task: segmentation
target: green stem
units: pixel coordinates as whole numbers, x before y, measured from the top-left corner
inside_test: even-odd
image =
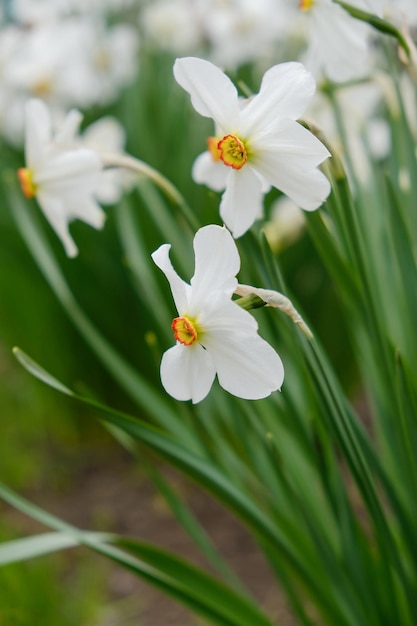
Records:
[[[199,225],[191,209],[182,195],[171,181],[170,181],[157,170],[146,163],[130,155],[117,153],[102,153],[100,157],[105,168],[119,167],[128,169],[149,179],[157,185],[181,210],[184,216],[194,230],[198,229]]]
[[[342,0],[333,0],[338,4],[354,18],[367,23],[372,27],[382,33],[396,38],[399,44],[404,51],[409,60],[411,57],[411,52],[410,47],[402,33],[391,23],[373,14],[350,5]]]

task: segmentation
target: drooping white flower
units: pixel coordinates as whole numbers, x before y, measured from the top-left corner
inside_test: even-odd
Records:
[[[191,400],[195,404],[206,397],[217,374],[220,385],[229,392],[244,399],[257,399],[265,397],[281,387],[284,374],[281,359],[271,346],[258,335],[256,319],[230,299],[237,286],[236,275],[240,268],[240,258],[234,241],[227,229],[214,225],[208,225],[197,231],[194,240],[195,262],[195,272],[190,284],[183,281],[173,268],[169,256],[170,244],[164,244],[152,254],[153,261],[165,274],[170,284],[178,315],[172,322],[172,327],[177,344],[164,353],[161,364],[161,380],[166,391],[178,400]]]
[[[193,177],[196,182],[204,183],[216,191],[225,190],[220,205],[220,216],[235,237],[242,236],[262,213],[263,196],[272,185],[292,198],[297,205],[306,210],[314,210],[320,206],[330,191],[329,181],[317,168],[330,154],[323,144],[295,120],[303,114],[315,91],[315,81],[300,63],[291,62],[274,66],[265,73],[259,93],[249,100],[240,101],[235,87],[228,77],[216,66],[205,60],[189,57],[176,60],[174,67],[174,74],[177,81],[190,95],[193,106],[201,115],[212,118],[215,123],[215,136],[208,139],[209,150],[199,156],[193,165]]]
[[[76,111],[70,112],[59,132],[53,138],[49,111],[41,100],[33,99],[26,103],[26,121],[25,148],[26,166],[18,171],[23,191],[27,197],[36,197],[43,212],[63,244],[68,257],[77,256],[78,250],[69,232],[68,223],[74,219],[79,219],[98,229],[103,226],[105,216],[94,196],[101,165],[100,159],[94,151],[84,148],[73,147],[72,141],[81,120],[81,115]]]

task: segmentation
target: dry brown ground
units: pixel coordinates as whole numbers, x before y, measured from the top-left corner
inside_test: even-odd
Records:
[[[94,454],[88,459],[77,458],[77,452],[72,458],[71,483],[65,489],[49,490],[39,489],[29,494],[31,500],[70,523],[83,528],[121,533],[160,545],[198,564],[205,564],[196,548],[186,533],[176,522],[164,501],[145,477],[137,469],[137,465],[129,456],[112,448]],[[295,621],[291,617],[283,597],[262,555],[245,529],[224,509],[205,494],[179,476],[170,472],[170,477],[190,504],[196,516],[209,534],[221,553],[258,601],[280,626],[295,626]],[[205,623],[169,598],[119,567],[112,567],[108,571],[106,582],[109,604],[97,622],[84,626],[200,626]],[[18,526],[23,527],[29,523],[18,517]],[[16,516],[15,512],[9,510],[6,515]]]

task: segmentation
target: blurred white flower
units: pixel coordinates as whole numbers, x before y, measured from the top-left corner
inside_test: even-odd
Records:
[[[98,104],[108,104],[119,96],[120,91],[132,81],[137,71],[138,36],[136,28],[129,24],[106,25],[103,20],[87,15],[41,21],[27,29],[14,25],[3,29],[0,38],[0,77],[2,84],[0,99],[0,126],[10,142],[18,144],[22,141],[24,120],[24,104],[29,97],[39,98],[46,102],[55,115],[71,107],[86,108]]]
[[[384,17],[402,26],[407,25],[413,27],[417,26],[417,3],[413,0],[382,0],[384,9]]]
[[[76,14],[81,14],[94,13],[98,17],[110,12],[122,11],[132,6],[137,0],[12,0],[11,5],[11,12],[14,19],[26,24],[32,24],[47,21],[58,18],[64,18]]]
[[[380,81],[374,80],[355,85],[342,86],[333,92],[334,103],[324,94],[318,94],[306,114],[307,118],[312,120],[323,132],[330,144],[334,146],[346,164],[346,156],[349,155],[349,163],[352,167],[356,178],[364,184],[371,179],[371,158],[381,159],[387,156],[390,145],[390,135],[388,123],[378,111],[381,106],[383,96]],[[339,110],[339,124],[335,116],[335,109],[334,102]]]
[[[368,72],[371,66],[370,43],[371,30],[368,25],[350,16],[348,12],[335,2],[331,0],[301,0],[299,4],[304,20],[304,26],[306,30],[307,50],[302,60],[310,71],[317,77],[323,74],[329,79],[335,82],[344,82],[362,76]],[[351,3],[357,7],[367,11],[376,7],[365,0],[355,0]]]
[[[269,244],[274,251],[279,251],[287,247],[297,240],[305,229],[306,223],[304,214],[294,202],[285,196],[282,196],[275,201],[271,207],[270,217],[264,227],[265,232]]]
[[[196,0],[195,5],[199,13],[199,20],[204,30],[205,38],[210,48],[209,54],[212,61],[224,68],[233,70],[244,63],[259,61],[266,56],[270,57],[272,47],[276,45],[277,41],[286,37],[289,17],[293,15],[292,11],[287,10],[285,4],[276,0],[224,0]]]
[[[125,132],[121,124],[114,118],[110,116],[106,116],[89,125],[78,139],[80,145],[95,151],[99,157],[103,153],[114,153],[119,154],[123,153],[126,139]],[[101,170],[95,195],[98,200],[101,204],[116,204],[120,199],[123,193],[131,188],[135,179],[135,174],[125,169],[117,168],[110,168]]]
[[[78,250],[69,232],[68,223],[74,219],[79,219],[98,229],[103,226],[105,216],[94,196],[101,167],[100,160],[94,151],[84,148],[75,148],[71,143],[82,117],[76,110],[69,113],[60,131],[53,138],[49,111],[41,100],[33,99],[26,103],[26,122],[25,147],[26,167],[20,169],[18,173],[24,194],[28,197],[36,197],[43,212],[63,244],[68,257],[77,256]]]
[[[195,3],[193,0],[159,0],[145,6],[141,14],[141,23],[144,29],[144,34],[156,45],[158,49],[166,50],[175,54],[189,54],[197,51],[199,47],[203,45],[203,31],[197,15]]]
[[[183,281],[173,268],[169,258],[170,244],[164,244],[152,254],[153,261],[164,273],[168,279],[179,316],[173,320],[172,327],[177,344],[164,353],[161,364],[161,381],[167,392],[178,400],[191,400],[196,403],[204,399],[208,393],[217,374],[220,385],[228,392],[245,399],[260,399],[281,388],[284,375],[281,359],[271,346],[258,335],[256,319],[230,299],[237,286],[236,275],[240,268],[240,258],[232,237],[226,229],[215,225],[209,225],[198,230],[194,238],[195,272],[190,284]]]
[[[242,236],[261,215],[263,196],[269,189],[271,185],[281,190],[305,210],[314,210],[320,206],[330,191],[329,181],[317,168],[330,154],[320,141],[295,120],[303,114],[315,91],[315,83],[310,73],[299,63],[284,63],[273,67],[265,73],[259,94],[243,102],[239,100],[236,89],[228,77],[218,68],[209,62],[195,58],[176,59],[174,74],[177,81],[190,95],[193,106],[201,115],[212,118],[215,123],[215,137],[209,137],[209,150],[198,157],[193,166],[193,177],[196,182],[203,183],[218,191],[225,189],[220,206],[220,216],[236,238]]]

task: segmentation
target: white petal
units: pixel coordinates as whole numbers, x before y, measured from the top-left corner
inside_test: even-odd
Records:
[[[119,152],[123,151],[126,141],[126,134],[124,128],[117,119],[110,116],[104,116],[91,124],[83,131],[82,140],[83,145],[95,151],[114,152]]]
[[[67,114],[59,131],[55,135],[54,141],[59,144],[66,144],[67,146],[75,143],[79,129],[83,116],[78,110],[73,109]]]
[[[250,335],[236,332],[228,334],[218,333],[211,338],[210,351],[214,360],[219,383],[226,391],[244,399],[261,399],[281,388],[284,376],[284,369],[281,359],[272,347],[258,335],[254,333]]]
[[[331,155],[322,142],[312,133],[296,121],[291,120],[287,120],[287,123],[279,131],[269,134],[253,144],[254,155],[252,159],[252,166],[258,169],[258,159],[264,160],[275,154],[279,155],[283,161],[291,163],[302,171],[308,171],[320,164]]]
[[[254,133],[264,132],[271,125],[275,125],[283,119],[287,118],[295,120],[303,114],[315,92],[315,82],[313,77],[301,63],[289,62],[273,66],[265,74],[263,78],[260,91],[242,110],[241,123],[238,131],[244,136],[249,137]]]
[[[191,289],[189,285],[179,277],[173,267],[169,257],[169,253],[171,246],[170,244],[163,244],[155,251],[151,255],[153,262],[162,270],[169,282],[176,307],[179,314],[185,313],[187,312],[189,296]]]
[[[236,332],[243,333],[250,335],[256,334],[258,328],[258,324],[255,318],[248,312],[243,309],[230,299],[225,299],[223,296],[216,299],[210,299],[200,314],[199,321],[205,332],[201,343],[210,350],[211,342],[211,338],[218,335],[225,336],[232,335]]]
[[[37,197],[39,204],[51,226],[61,240],[68,257],[75,257],[78,253],[78,249],[73,240],[69,232],[68,225],[68,217],[61,199],[55,195],[51,195],[42,192],[38,192]]]
[[[93,197],[83,196],[85,197],[79,197],[76,193],[73,196],[69,195],[62,198],[66,214],[69,220],[74,219],[79,219],[97,229],[101,229],[103,226],[106,218],[105,214],[99,205]]]
[[[212,118],[219,126],[223,134],[230,132],[239,118],[238,94],[236,88],[227,76],[217,67],[208,61],[192,57],[176,59],[174,66],[174,76],[178,83],[190,94],[194,109],[203,116]]]
[[[36,169],[39,164],[43,162],[47,149],[47,145],[51,138],[51,122],[48,109],[42,101],[37,99],[31,99],[26,102],[25,109],[25,154],[26,164],[29,169]]]
[[[230,233],[226,228],[215,225],[209,225],[199,229],[194,237],[195,267],[194,275],[191,281],[192,293],[191,302],[193,307],[199,308],[199,303],[214,296],[214,292],[221,292],[230,299],[237,286],[236,276],[240,268],[240,257],[235,243]]]
[[[297,159],[291,159],[284,153],[271,153],[268,155],[264,155],[257,163],[261,172],[270,183],[272,185],[283,192],[301,208],[308,211],[317,209],[322,204],[329,194],[331,189],[329,181],[321,171],[317,169],[312,169],[308,171],[303,170],[297,163]]]
[[[56,153],[44,163],[42,167],[36,170],[33,178],[36,185],[48,192],[53,191],[57,193],[67,190],[76,190],[80,193],[89,193],[93,192],[97,184],[99,174],[101,169],[101,165],[98,157],[93,151],[86,149],[77,149],[60,153]]]
[[[167,392],[177,400],[190,400],[194,403],[200,402],[209,392],[215,377],[215,369],[214,364],[210,355],[203,347],[198,344],[191,346],[186,346],[178,344],[164,353],[162,358],[160,371],[162,384]]]
[[[209,151],[206,151],[198,156],[194,162],[192,169],[192,177],[194,181],[200,184],[204,184],[216,191],[222,191],[226,186],[226,182],[229,174],[228,167],[224,165],[222,161],[214,161]]]
[[[250,166],[246,164],[241,170],[231,170],[227,181],[227,185],[220,204],[220,214],[225,224],[231,231],[234,237],[237,238],[244,234],[252,225],[257,218],[262,214],[262,204],[263,198],[262,183],[260,179]]]

